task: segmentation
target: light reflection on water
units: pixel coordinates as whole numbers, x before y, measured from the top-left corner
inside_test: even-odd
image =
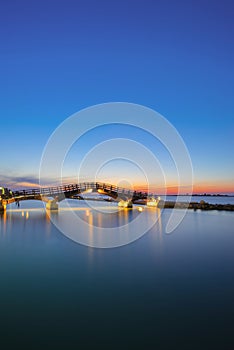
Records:
[[[132,210],[121,210],[117,213],[110,212],[110,204],[95,204],[105,209],[106,214],[80,203],[74,203],[77,215],[90,224],[87,233],[91,243],[95,240],[93,226],[110,227],[114,225],[124,225],[137,214],[142,220],[151,221],[152,216],[157,215],[158,220],[152,229],[141,238],[129,245],[113,249],[96,249],[77,244],[68,239],[50,222],[50,215],[62,221],[69,211],[61,209],[58,213],[46,211],[43,207],[37,208],[37,203],[27,202],[19,208],[10,207],[0,217],[0,302],[1,318],[5,322],[1,325],[2,339],[6,338],[8,342],[15,342],[27,332],[27,340],[32,342],[36,339],[59,346],[67,344],[67,339],[73,344],[87,344],[94,347],[98,344],[108,344],[113,348],[126,344],[126,348],[173,348],[175,343],[179,349],[187,349],[188,343],[190,349],[207,348],[214,348],[218,345],[224,350],[223,338],[229,346],[233,338],[233,327],[234,257],[233,253],[234,241],[234,214],[227,212],[213,212],[189,211],[183,221],[171,235],[166,235],[164,231],[171,209],[161,211],[155,208],[144,208],[140,213],[136,207]],[[7,334],[15,335],[8,339]]]
[[[97,202],[91,203],[91,206],[85,206],[85,202],[73,201],[69,201],[69,207],[63,201],[59,205],[59,211],[50,211],[45,209],[42,204],[40,208],[37,207],[38,202],[34,201],[22,202],[20,209],[10,205],[2,215],[1,225],[3,232],[6,232],[6,223],[8,223],[8,231],[11,230],[10,224],[17,224],[18,229],[24,230],[27,220],[27,230],[30,230],[30,226],[39,225],[39,221],[43,228],[42,232],[50,232],[53,223],[61,227],[65,230],[69,229],[74,230],[84,237],[88,245],[95,246],[102,246],[103,241],[109,240],[109,245],[112,246],[112,239],[110,235],[111,229],[117,229],[114,234],[115,236],[115,245],[121,245],[121,235],[133,242],[135,238],[135,232],[130,229],[129,224],[139,216],[141,217],[140,226],[142,222],[152,226],[157,217],[161,215],[160,209],[156,209],[136,206],[132,209],[118,208],[117,204]],[[88,224],[85,229],[79,225],[75,226],[74,215],[80,218],[83,222]],[[124,233],[117,230],[124,227]],[[100,231],[94,233],[94,228],[98,228]],[[103,230],[105,228],[105,234]],[[118,237],[118,231],[120,236]]]

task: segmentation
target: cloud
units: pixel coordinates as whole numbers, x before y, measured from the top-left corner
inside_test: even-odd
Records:
[[[61,184],[61,179],[49,178],[43,178],[42,185],[43,183],[42,187],[39,183],[39,177],[32,175],[19,176],[17,175],[6,175],[0,174],[0,186],[9,188],[10,189],[14,190],[18,189],[31,188],[35,188],[51,186],[56,186],[60,184]],[[73,176],[71,177],[63,177],[62,182],[64,184],[73,184],[78,182],[77,177]],[[90,182],[93,180],[85,178],[81,179],[80,178],[80,182]]]
[[[38,177],[30,175],[21,176],[13,175],[6,175],[0,174],[0,186],[6,187],[12,189],[31,188],[35,188],[40,187]]]

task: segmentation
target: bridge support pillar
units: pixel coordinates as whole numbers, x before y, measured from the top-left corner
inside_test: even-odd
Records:
[[[57,211],[58,209],[58,203],[55,201],[50,201],[46,203],[46,209],[49,210]]]
[[[6,209],[6,205],[3,204],[1,200],[0,202],[0,211],[1,213],[5,211]]]
[[[132,201],[130,200],[121,200],[118,204],[119,207],[126,208],[132,208],[133,206]]]

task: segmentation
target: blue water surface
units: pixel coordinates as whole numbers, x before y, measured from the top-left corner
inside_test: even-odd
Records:
[[[28,346],[33,349],[100,349],[234,349],[234,253],[234,213],[211,211],[207,212],[195,211],[188,211],[182,222],[170,236],[165,233],[165,228],[171,209],[164,210],[153,228],[137,241],[122,247],[109,249],[92,248],[75,243],[62,234],[51,222],[42,205],[35,202],[24,202],[19,209],[12,204],[0,218],[0,341],[4,349]],[[141,212],[142,220],[149,220],[148,212],[146,208]],[[103,213],[103,223],[107,228],[108,216]],[[85,204],[76,202],[76,206],[81,207]],[[126,215],[121,211],[119,215],[123,215],[126,222]],[[110,226],[114,224],[112,214]]]

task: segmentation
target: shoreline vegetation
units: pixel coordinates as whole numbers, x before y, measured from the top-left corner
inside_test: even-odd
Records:
[[[230,211],[234,211],[234,205],[232,204],[214,204],[208,203],[203,200],[199,201],[201,202],[192,202],[188,203],[184,202],[175,202],[169,201],[163,202],[165,201],[160,201],[158,205],[159,208],[167,208],[186,209],[193,209],[194,211],[199,210],[204,210],[209,211],[207,210]]]
[[[160,200],[157,205],[158,208],[163,209],[174,209],[172,208],[179,209],[191,209],[195,211],[198,210],[204,210],[208,211],[208,210],[229,211],[234,211],[234,204],[213,204],[206,202],[203,199],[199,202],[182,202],[168,201]],[[147,205],[147,201],[146,200],[144,201],[138,201],[134,203],[137,204]]]
[[[182,194],[178,195],[181,197],[185,196],[186,198],[186,196],[197,197],[234,197],[233,193],[232,195],[228,194],[210,194],[204,193],[202,194]],[[167,195],[170,196],[177,196],[177,194],[169,194],[171,195]]]

